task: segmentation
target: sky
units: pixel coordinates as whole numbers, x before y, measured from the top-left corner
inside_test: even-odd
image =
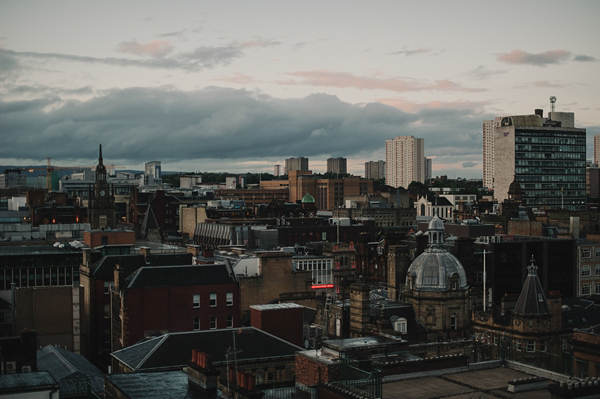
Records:
[[[433,176],[482,178],[482,121],[498,116],[532,114],[537,107],[550,111],[549,96],[557,96],[556,111],[574,112],[576,127],[587,128],[589,160],[593,155],[593,134],[600,134],[600,2],[596,1],[396,1],[155,1],[23,1],[0,0],[0,165],[45,165],[48,156],[56,166],[95,165],[101,143],[105,162],[129,169],[142,169],[145,162],[161,160],[163,171],[270,172],[289,157],[308,157],[310,170],[325,173],[327,157],[347,157],[349,173],[364,175],[364,162],[385,159],[385,141],[399,135],[425,138],[425,156],[433,158]]]

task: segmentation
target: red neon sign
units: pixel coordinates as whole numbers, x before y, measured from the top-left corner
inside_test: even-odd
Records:
[[[315,289],[319,289],[334,288],[334,284],[315,284],[310,287],[314,290]]]

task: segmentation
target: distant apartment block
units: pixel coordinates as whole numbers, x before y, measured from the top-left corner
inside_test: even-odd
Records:
[[[308,158],[303,157],[300,157],[296,158],[289,158],[285,160],[285,173],[288,174],[292,171],[297,171],[299,170],[304,171],[308,171],[309,169],[309,162]]]
[[[0,188],[6,188],[24,186],[27,184],[27,177],[23,174],[21,174],[21,169],[5,169],[4,173],[0,174]]]
[[[162,176],[161,167],[161,162],[157,161],[153,161],[145,164],[144,185],[158,185],[162,184],[161,174]]]
[[[277,164],[275,165],[274,166],[274,176],[280,176],[281,174],[281,165]]]
[[[483,186],[489,189],[493,189],[494,177],[494,130],[496,126],[500,126],[501,117],[497,117],[493,120],[489,120],[483,121]]]
[[[594,154],[593,163],[597,165],[600,165],[600,134],[596,134],[598,135],[594,135]]]
[[[426,182],[430,182],[433,176],[432,175],[432,159],[430,158],[425,158],[425,178]]]
[[[342,157],[339,157],[335,158],[329,158],[327,161],[327,172],[331,173],[340,174],[346,174],[347,172],[347,159]]]
[[[378,161],[369,161],[365,163],[365,179],[372,179],[376,180],[385,179],[386,169],[386,163],[382,159]]]
[[[398,136],[391,140],[386,140],[386,184],[395,187],[402,187],[407,188],[409,184],[415,181],[425,183],[425,168],[424,145],[424,139],[411,136]]]

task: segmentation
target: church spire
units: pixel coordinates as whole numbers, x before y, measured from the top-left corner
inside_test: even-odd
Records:
[[[541,284],[537,274],[538,267],[534,263],[534,259],[532,254],[531,263],[527,268],[528,270],[528,275],[526,279],[514,310],[515,313],[530,315],[546,314],[550,313],[547,301]]]
[[[99,148],[99,165],[102,165],[103,163],[102,150],[102,146],[100,143]]]

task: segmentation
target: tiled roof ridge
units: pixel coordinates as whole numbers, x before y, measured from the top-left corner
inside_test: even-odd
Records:
[[[172,334],[168,333],[163,336],[158,338],[160,338],[159,342],[155,345],[139,363],[135,368],[135,369],[139,369],[148,359],[165,341],[165,340]]]

